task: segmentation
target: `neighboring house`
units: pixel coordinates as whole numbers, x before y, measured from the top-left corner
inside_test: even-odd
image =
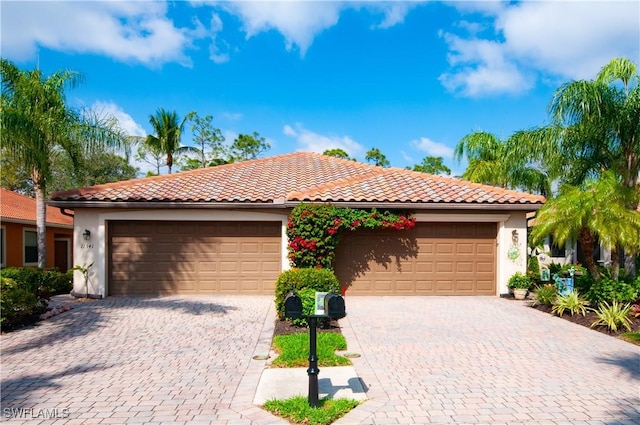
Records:
[[[75,214],[75,265],[92,265],[88,283],[89,293],[98,296],[125,294],[197,294],[220,293],[272,294],[279,272],[288,269],[286,230],[288,213],[299,203],[330,203],[344,207],[408,210],[413,211],[418,225],[409,231],[361,230],[345,234],[338,248],[335,270],[348,295],[496,295],[507,292],[507,280],[514,272],[526,269],[527,224],[525,214],[543,206],[543,197],[454,179],[394,168],[388,169],[312,153],[294,153],[179,173],[108,184],[53,194],[49,206],[73,209]],[[85,284],[81,273],[76,272],[74,291],[84,293]]]
[[[0,189],[0,246],[1,268],[12,267],[33,266],[38,267],[38,256],[36,226],[36,200],[5,189]],[[68,270],[71,266],[73,247],[71,242],[73,235],[73,216],[63,215],[60,209],[51,207],[46,210],[46,268],[55,267],[64,272]]]

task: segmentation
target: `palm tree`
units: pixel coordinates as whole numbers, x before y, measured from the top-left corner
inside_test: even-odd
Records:
[[[66,105],[64,91],[67,86],[73,88],[82,81],[81,75],[76,72],[67,70],[57,71],[46,78],[38,68],[30,71],[22,71],[9,61],[0,59],[0,73],[2,78],[1,113],[2,130],[0,135],[3,151],[14,161],[24,165],[30,174],[36,199],[36,221],[38,245],[38,268],[46,268],[46,209],[47,181],[51,178],[52,158],[59,152],[64,152],[71,160],[76,167],[84,152],[96,144],[118,145],[122,140],[122,134],[114,125],[113,121],[104,121],[93,115],[83,115]]]
[[[546,196],[550,194],[551,189],[550,180],[546,173],[521,157],[512,153],[515,149],[515,143],[511,138],[506,141],[500,140],[496,135],[487,132],[477,131],[464,136],[457,144],[454,151],[454,158],[459,161],[466,155],[468,166],[462,176],[464,180],[512,189],[520,188],[528,191],[542,194]]]
[[[597,237],[602,245],[612,250],[612,267],[613,277],[617,280],[619,267],[618,246],[633,253],[640,251],[640,212],[630,210],[627,205],[637,201],[638,193],[634,190],[624,187],[616,176],[611,172],[604,172],[600,178],[589,180],[581,186],[565,185],[561,190],[559,196],[548,201],[537,213],[531,235],[532,245],[537,245],[550,235],[560,244],[564,244],[568,240],[576,240],[581,246],[585,255],[585,264],[592,277],[596,280],[600,279],[596,264],[593,258],[593,248]]]
[[[191,147],[180,145],[181,137],[184,126],[187,121],[191,119],[194,114],[193,112],[188,114],[180,121],[176,111],[168,111],[163,108],[159,108],[154,115],[149,116],[149,121],[156,135],[148,135],[144,142],[152,152],[163,152],[166,156],[166,164],[168,168],[168,173],[171,174],[174,159],[174,155],[193,150]]]
[[[564,183],[579,186],[588,179],[598,177],[605,170],[611,170],[616,174],[624,187],[639,190],[640,166],[640,77],[636,63],[624,58],[615,58],[603,67],[594,80],[571,81],[561,86],[555,93],[549,105],[551,125],[517,133],[512,137],[518,141],[518,155],[529,160],[540,160],[560,178],[560,186]],[[634,258],[626,251],[625,268],[630,275],[636,275]],[[631,210],[637,210],[639,201],[637,197],[626,206]]]

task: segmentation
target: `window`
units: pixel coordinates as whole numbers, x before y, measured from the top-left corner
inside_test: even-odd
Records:
[[[24,265],[37,265],[38,261],[37,233],[35,230],[24,230]]]
[[[551,257],[563,257],[563,259],[566,255],[566,252],[565,245],[559,246],[558,245],[554,240],[552,236],[549,237],[549,242],[551,254]]]

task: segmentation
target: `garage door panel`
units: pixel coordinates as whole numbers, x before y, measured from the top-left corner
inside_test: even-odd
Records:
[[[347,294],[390,294],[459,295],[496,294],[496,278],[495,274],[497,225],[493,223],[418,223],[413,230],[398,232],[386,232],[363,230],[345,234],[338,248],[335,265],[336,274],[343,285],[347,285]]]
[[[109,244],[109,294],[177,294],[230,292],[237,293],[273,293],[275,282],[281,270],[281,223],[271,222],[150,222],[110,222],[108,226]],[[135,286],[130,282],[136,280]]]
[[[495,243],[478,243],[476,246],[477,254],[480,255],[484,255],[493,256],[495,252]]]

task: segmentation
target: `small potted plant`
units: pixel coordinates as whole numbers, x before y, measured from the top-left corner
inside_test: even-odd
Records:
[[[526,296],[530,287],[531,287],[532,281],[530,277],[520,272],[516,272],[515,274],[511,276],[508,282],[508,286],[513,290],[514,298],[519,300],[523,300]]]

